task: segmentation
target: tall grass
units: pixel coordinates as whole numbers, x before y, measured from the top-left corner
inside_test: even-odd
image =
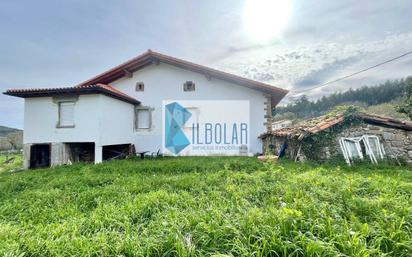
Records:
[[[12,171],[17,169],[21,169],[23,165],[22,156],[21,154],[12,154],[5,156],[7,155],[2,154],[1,156],[0,154],[0,174],[5,172]],[[5,163],[6,159],[7,156],[9,158],[7,159],[14,158],[14,160],[13,161],[9,163]]]
[[[412,256],[412,173],[409,169],[390,166],[361,166],[348,168],[344,166],[297,164],[286,162],[275,165],[263,164],[252,158],[212,158],[167,158],[155,160],[133,160],[115,161],[93,166],[84,164],[25,172],[11,175],[0,174],[0,256],[7,256],[243,256]]]

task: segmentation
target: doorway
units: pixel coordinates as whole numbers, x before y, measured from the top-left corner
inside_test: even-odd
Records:
[[[80,162],[93,163],[95,159],[95,144],[93,143],[66,143],[69,149],[69,159],[72,163],[76,162]]]
[[[30,169],[43,168],[50,167],[50,162],[51,148],[50,144],[36,144],[31,146],[30,155],[30,163],[29,167]]]
[[[122,144],[118,145],[111,145],[103,146],[103,160],[106,160],[123,159],[130,155],[132,150],[131,149],[131,144]]]

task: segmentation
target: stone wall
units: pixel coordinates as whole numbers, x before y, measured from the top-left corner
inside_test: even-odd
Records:
[[[266,127],[266,131],[269,131],[269,133],[272,129],[272,102],[272,96],[268,94],[264,94],[265,99],[264,106],[265,104],[264,112],[265,110],[265,114],[264,119],[265,119],[264,126]]]
[[[412,131],[408,131],[365,123],[351,126],[337,134],[335,139],[334,139],[325,146],[318,149],[318,155],[320,160],[326,160],[334,156],[342,156],[340,146],[338,140],[342,137],[358,137],[364,135],[375,135],[379,137],[381,144],[383,144],[386,155],[392,158],[396,157],[396,158],[404,160],[410,165],[412,165]],[[269,152],[277,154],[281,146],[285,141],[286,139],[272,136],[263,139],[264,154]],[[295,158],[299,148],[300,141],[287,139],[288,147],[286,153],[286,157],[293,159]],[[299,151],[298,160],[302,161],[306,159],[303,151]]]
[[[292,140],[279,137],[270,136],[263,139],[263,153],[266,154],[274,155],[278,155],[282,145],[286,142],[288,146],[285,152],[285,156],[290,159],[301,161],[305,160],[305,157],[302,149],[300,149],[301,142],[300,142],[296,140]],[[296,158],[297,153],[298,157]]]
[[[406,131],[404,130],[375,125],[363,123],[361,125],[348,128],[337,135],[337,139],[335,144],[332,150],[332,154],[340,153],[340,147],[337,141],[340,137],[356,137],[364,135],[375,135],[379,137],[381,144],[383,144],[386,155],[392,158],[398,158],[403,159],[410,165],[412,165],[412,131]]]

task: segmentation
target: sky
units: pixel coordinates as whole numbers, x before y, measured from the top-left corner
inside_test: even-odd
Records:
[[[317,0],[181,0],[121,1],[81,0],[61,1],[43,0],[36,1],[2,0],[0,6],[0,92],[12,88],[34,88],[72,86],[140,54],[149,49],[260,81],[291,91],[281,104],[285,104],[300,96],[299,92],[387,60],[412,50],[412,0],[376,0],[372,1],[332,0],[323,1]],[[323,88],[305,92],[312,100],[335,92],[379,83],[412,75],[412,54],[399,60]],[[23,128],[23,113],[24,101],[19,98],[0,95],[0,125]]]

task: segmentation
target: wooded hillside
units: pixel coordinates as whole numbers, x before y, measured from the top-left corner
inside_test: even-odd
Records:
[[[285,106],[275,107],[274,114],[277,119],[297,119],[317,117],[326,113],[330,110],[339,105],[352,104],[360,106],[366,109],[373,106],[380,106],[376,108],[371,108],[375,111],[381,111],[386,114],[391,113],[397,116],[395,109],[395,104],[401,100],[405,93],[405,80],[400,80],[390,81],[374,86],[365,86],[358,89],[350,89],[344,92],[337,92],[331,95],[323,97],[315,101],[311,101],[304,95],[295,101]],[[399,116],[407,117],[401,114]]]

